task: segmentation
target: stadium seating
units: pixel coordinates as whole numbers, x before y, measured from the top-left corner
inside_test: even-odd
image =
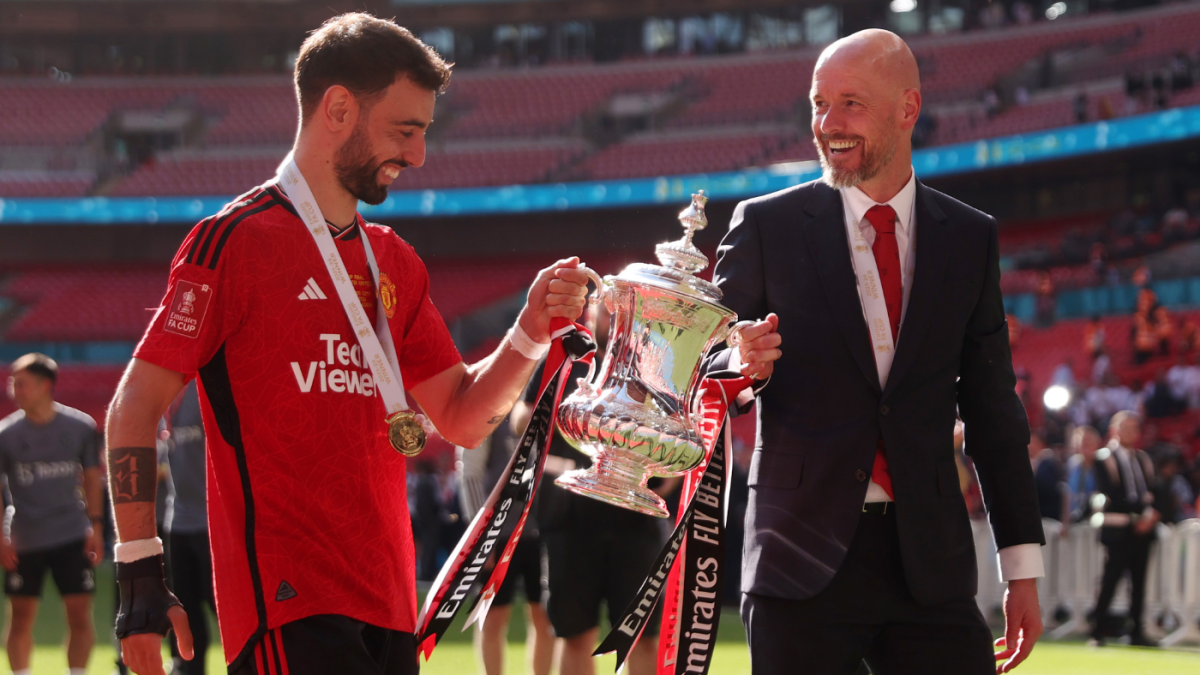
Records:
[[[776,59],[746,58],[704,68],[696,73],[707,92],[700,100],[668,123],[673,127],[700,126],[757,122],[781,122],[794,118],[797,108],[807,107],[807,98],[810,85],[809,78],[815,59],[807,53],[799,58]]]
[[[811,134],[801,131],[798,138],[768,153],[758,164],[766,165],[785,162],[808,161],[818,159],[818,154]]]
[[[981,107],[949,113],[935,113],[936,127],[933,138],[936,145],[942,145],[1035,132],[1082,123],[1075,115],[1075,92],[1066,91],[1048,99],[1035,101],[1024,105],[1014,105],[991,116],[986,115]],[[1085,122],[1110,118],[1126,109],[1126,96],[1122,85],[1118,83],[1099,90],[1094,90],[1088,95]],[[1135,104],[1135,112],[1145,112],[1142,107]]]
[[[739,133],[712,133],[662,137],[652,136],[634,138],[601,150],[587,160],[576,174],[578,178],[599,180],[679,173],[699,173],[717,171],[729,171],[759,164],[766,155],[788,143],[795,134],[781,131],[752,131]]]
[[[1055,368],[1068,360],[1072,362],[1076,382],[1091,383],[1091,363],[1081,354],[1086,320],[1058,321],[1054,326],[1046,329],[1022,327],[1020,338],[1012,349],[1014,367],[1028,371],[1033,392],[1039,402]],[[1110,355],[1114,372],[1123,383],[1129,385],[1151,381],[1158,370],[1168,368],[1176,362],[1176,356],[1158,356],[1141,365],[1134,365],[1131,332],[1134,318],[1130,315],[1102,317],[1102,323],[1106,338],[1106,351]],[[1200,320],[1200,311],[1174,313],[1171,318],[1177,323],[1185,319]]]
[[[555,65],[522,70],[480,69],[456,72],[448,93],[439,101],[428,166],[400,177],[393,189],[484,186],[557,180],[567,177],[613,178],[742,168],[748,164],[815,159],[803,122],[810,74],[819,46],[791,51],[701,58],[682,57],[600,64]],[[909,41],[921,65],[926,114],[937,121],[930,140],[936,145],[1025,133],[1076,123],[1074,101],[1079,82],[1088,85],[1088,120],[1145,111],[1146,103],[1127,103],[1122,77],[1126,72],[1165,67],[1177,53],[1191,57],[1200,34],[1200,7],[1184,4],[1113,14],[1099,13],[1001,30],[911,37]],[[116,111],[191,108],[203,114],[204,130],[185,154],[167,155],[140,167],[110,190],[107,180],[97,189],[115,196],[236,194],[270,176],[296,130],[296,110],[291,82],[282,76],[242,76],[218,78],[82,78],[66,83],[0,78],[0,146],[81,147]],[[679,151],[668,142],[633,138],[595,150],[584,138],[591,122],[616,94],[674,92],[677,97],[654,122],[659,130],[693,130],[720,137],[740,127],[796,125],[794,137],[755,151]],[[987,115],[981,105],[981,93],[1019,70],[1034,68],[1042,57],[1056,52],[1088,54],[1080,66],[1067,70],[1067,87],[1033,93],[1030,102]],[[0,197],[83,196],[94,188],[79,176],[53,176],[36,180],[0,179]],[[1200,104],[1200,86],[1173,94],[1170,105]],[[492,148],[461,146],[462,141],[499,144],[537,137],[537,145]]]
[[[208,116],[217,119],[204,139],[208,147],[232,146],[289,146],[296,133],[298,115],[295,94],[290,82],[285,78],[262,78],[236,83],[225,83],[219,80],[208,86],[193,87],[181,90],[180,96],[193,98]]]
[[[528,288],[538,272],[546,263],[545,259],[499,258],[449,260],[433,259],[426,261],[430,277],[430,298],[448,324],[471,311],[481,308]]]
[[[551,67],[530,71],[467,71],[454,77],[447,103],[452,115],[446,134],[450,138],[517,137],[543,136],[565,132],[584,114],[617,93],[634,93],[669,90],[683,82],[684,74],[676,69],[650,66],[594,67]]]
[[[539,271],[554,261],[547,256],[508,257],[455,259],[431,258],[425,261],[430,278],[430,297],[447,323],[453,323],[455,319],[528,289]],[[580,255],[587,265],[601,274],[618,273],[628,261],[623,259],[626,254],[618,255],[606,253]]]
[[[114,111],[124,109],[159,109],[176,95],[173,88],[135,80],[108,80],[99,77],[84,84],[60,84],[41,81],[31,82],[25,79],[0,80],[0,146],[56,146],[81,145]]]
[[[1066,217],[1056,217],[1024,221],[1003,222],[999,233],[1000,255],[1010,255],[1017,251],[1038,248],[1056,248],[1061,245],[1064,236],[1071,232],[1075,232],[1085,235],[1094,235],[1098,233],[1112,214],[1101,212],[1095,212]]]
[[[165,290],[167,278],[165,266],[98,265],[90,267],[46,265],[18,269],[0,289],[1,294],[26,307],[5,333],[4,338],[9,341],[42,341],[135,340],[141,336]]]
[[[0,171],[0,197],[21,198],[81,197],[86,195],[95,181],[95,176],[87,172],[14,172]]]
[[[559,142],[465,149],[429,147],[425,167],[405,171],[392,185],[393,190],[416,190],[432,188],[473,187],[538,182],[545,180],[550,172],[582,154],[585,146],[582,141]],[[228,150],[220,153],[190,153],[163,157],[142,165],[110,193],[114,196],[237,195],[272,178],[285,153],[284,150],[239,154]]]
[[[238,195],[272,178],[283,156],[282,152],[277,155],[226,156],[197,155],[163,158],[149,161],[141,166],[111,191],[110,195],[120,197],[143,196],[183,196],[192,195],[213,196]]]
[[[1045,270],[1020,270],[1003,272],[1001,276],[1001,290],[1006,295],[1036,292],[1043,273],[1048,274],[1055,290],[1062,290],[1086,287],[1096,285],[1101,282],[1097,278],[1096,272],[1089,264],[1071,267],[1056,267]]]
[[[586,152],[586,144],[581,140],[566,139],[562,142],[541,143],[531,142],[524,146],[520,145],[461,149],[449,148],[442,151],[430,147],[425,165],[419,169],[405,171],[392,183],[391,190],[418,190],[434,188],[474,187],[545,182],[553,171],[575,160]]]
[[[0,294],[24,308],[2,336],[4,340],[16,342],[55,341],[137,340],[143,333],[166,289],[167,277],[166,265],[129,265],[112,264],[91,266],[41,265],[9,269],[0,284]],[[539,270],[548,263],[547,257],[501,258],[480,259],[431,259],[427,261],[432,299],[447,322],[528,288]],[[610,256],[600,256],[588,261],[603,270],[611,267]]]

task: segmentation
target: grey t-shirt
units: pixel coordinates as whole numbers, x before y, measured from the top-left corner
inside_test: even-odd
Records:
[[[82,494],[82,469],[98,466],[98,436],[95,422],[91,417],[75,409],[55,403],[56,415],[48,424],[40,425],[29,422],[20,410],[0,420],[0,467],[12,506],[6,513],[4,526],[18,553],[54,547],[84,538],[90,525]]]
[[[168,532],[180,534],[192,534],[207,530],[205,437],[197,387],[194,379],[185,390],[179,405],[171,416],[171,446],[168,456],[171,478],[171,486],[167,504],[165,527]]]

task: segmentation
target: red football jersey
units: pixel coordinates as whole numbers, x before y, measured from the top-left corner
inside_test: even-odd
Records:
[[[218,614],[227,663],[235,662],[266,630],[315,614],[340,614],[390,629],[414,632],[416,619],[415,558],[406,492],[406,459],[387,443],[384,407],[314,241],[279,186],[270,183],[243,196],[192,230],[174,259],[166,296],[135,352],[135,357],[200,379],[208,455],[208,512]],[[415,386],[461,361],[444,322],[428,297],[428,272],[413,249],[388,228],[364,223],[361,219],[335,241],[369,316],[374,316],[375,295],[360,235],[368,235],[380,270],[380,292],[406,386]]]

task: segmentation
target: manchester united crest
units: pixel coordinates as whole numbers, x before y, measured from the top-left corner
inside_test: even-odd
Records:
[[[380,272],[379,276],[380,296],[387,318],[390,319],[394,317],[396,302],[396,286],[390,279],[386,273]]]

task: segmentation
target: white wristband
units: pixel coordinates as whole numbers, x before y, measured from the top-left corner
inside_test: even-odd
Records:
[[[526,358],[535,361],[539,361],[548,352],[551,343],[540,343],[532,340],[522,328],[518,322],[513,326],[508,335],[509,341],[513,348]]]
[[[119,543],[114,546],[114,560],[118,563],[127,563],[163,554],[163,544],[161,538],[155,538],[135,540],[129,542]]]

